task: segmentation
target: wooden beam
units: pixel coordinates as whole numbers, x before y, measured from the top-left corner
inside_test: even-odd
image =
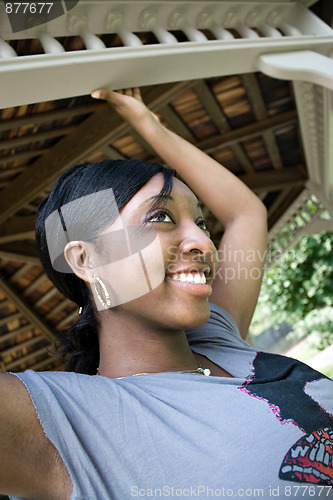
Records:
[[[43,296],[34,303],[34,307],[37,308],[43,305],[43,304],[47,302],[51,299],[58,293],[60,294],[59,290],[54,286],[48,290]]]
[[[69,305],[73,304],[73,302],[66,298],[63,299],[65,300],[63,300],[52,309],[46,316],[47,320],[48,319],[52,317],[62,311],[63,309]]]
[[[40,358],[43,354],[47,355],[47,359],[50,360],[50,358],[49,354],[47,350],[47,346],[45,346],[41,348],[17,359],[10,363],[6,365],[7,371],[12,371],[16,369],[19,369],[21,364],[24,364],[29,363],[30,360],[36,358]],[[45,355],[43,360],[44,362],[45,357]]]
[[[38,329],[49,341],[53,343],[56,337],[55,332],[38,313],[34,311],[29,303],[22,297],[19,294],[15,289],[6,279],[1,273],[0,276],[0,289],[5,295],[26,318],[32,325],[34,327]]]
[[[291,123],[294,123],[297,119],[297,110],[292,110],[272,116],[265,119],[260,122],[256,122],[233,130],[228,131],[220,135],[207,138],[197,142],[196,146],[203,150],[207,153],[211,153],[222,147],[230,146],[232,144],[247,140],[262,134],[268,130],[273,130]]]
[[[0,203],[0,224],[12,215],[23,205],[37,196],[42,191],[48,188],[61,173],[72,165],[80,162],[112,141],[129,131],[130,127],[112,110],[108,104],[102,104],[96,112],[76,127],[72,134],[57,142],[50,152],[38,159],[25,171],[19,176],[3,191]],[[150,108],[154,111],[185,91],[188,87],[193,86],[195,82],[182,82],[175,84],[165,84],[153,87],[143,92],[143,97]]]
[[[25,333],[25,332],[32,331],[34,327],[29,323],[29,324],[23,326],[9,332],[1,336],[1,342],[4,343],[8,341],[13,344],[14,342],[15,344],[16,337]],[[3,353],[3,351],[0,352]],[[22,312],[21,315],[22,317]]]
[[[9,243],[0,245],[0,258],[8,260],[16,261],[18,262],[29,263],[40,266],[41,264],[35,247],[22,244],[13,243]]]
[[[56,326],[58,330],[61,330],[64,326],[68,326],[70,322],[74,322],[75,319],[75,322],[78,318],[79,313],[77,309],[72,312],[73,313],[68,314],[65,318],[58,323],[57,324]]]
[[[300,166],[295,166],[286,168],[280,171],[275,170],[271,170],[241,175],[239,178],[251,189],[255,191],[262,189],[266,191],[276,191],[293,186],[304,185],[307,179],[300,170]]]
[[[48,279],[45,273],[43,271],[40,276],[35,279],[28,287],[24,289],[22,294],[24,297],[28,296],[37,288]]]
[[[67,108],[56,109],[37,113],[33,113],[25,116],[8,119],[0,122],[0,132],[16,129],[29,125],[37,125],[45,123],[51,123],[56,120],[60,120],[82,115],[90,114],[96,111],[102,104],[97,101],[92,101],[94,102],[70,108],[66,107]]]
[[[256,172],[253,166],[245,152],[244,149],[241,144],[232,144],[229,146],[239,164],[246,173]]]
[[[47,131],[42,132],[33,134],[26,134],[22,136],[4,140],[5,141],[0,141],[0,150],[10,149],[43,141],[50,139],[69,135],[74,132],[77,128],[77,126],[71,125],[70,126],[59,128],[53,128]]]
[[[222,136],[231,130],[231,128],[226,117],[213,92],[204,80],[197,82],[194,88],[202,104],[212,119],[215,125],[221,133]],[[237,161],[243,170],[247,173],[253,172],[254,169],[241,144],[236,144],[236,143],[229,146]]]
[[[167,104],[158,110],[164,120],[171,129],[184,138],[190,142],[195,142],[196,138],[195,137],[187,126],[171,106]]]
[[[204,80],[200,80],[194,87],[194,90],[198,96],[201,103],[208,113],[212,119],[216,127],[221,131],[225,131],[230,130],[230,126],[226,117],[215,96],[207,84]]]
[[[10,276],[9,281],[10,282],[15,282],[20,278],[26,274],[33,266],[31,263],[25,263],[27,264],[23,264],[15,273]]]
[[[50,151],[49,147],[44,149],[29,150],[11,155],[9,156],[7,155],[3,157],[0,157],[0,165],[8,164],[13,163],[19,161],[26,161],[31,158],[41,156]],[[9,177],[16,173],[20,173],[25,167],[20,168],[4,170],[1,174],[1,178]]]
[[[123,155],[110,145],[105,145],[101,148],[101,152],[105,154],[108,158],[113,159],[123,159],[126,157]]]
[[[258,122],[267,118],[268,114],[265,102],[264,102],[260,88],[255,74],[249,73],[241,76],[243,84],[255,116]],[[272,130],[263,131],[263,139],[268,153],[273,165],[277,169],[282,169],[283,165],[278,146],[274,134]]]
[[[33,214],[33,216],[19,217],[14,217],[8,221],[0,227],[0,244],[27,239],[33,238],[35,234],[35,222],[36,218]]]
[[[0,327],[1,327],[11,321],[18,319],[22,317],[22,313],[19,311],[20,312],[13,313],[10,315],[6,317],[0,319]],[[4,335],[1,335],[0,339],[2,344],[4,341]]]

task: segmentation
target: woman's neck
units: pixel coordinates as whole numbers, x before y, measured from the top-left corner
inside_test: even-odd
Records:
[[[129,376],[140,373],[150,373],[172,371],[194,370],[198,368],[198,362],[190,347],[184,330],[177,331],[158,328],[157,325],[150,325],[140,324],[129,317],[119,317],[115,314],[109,312],[105,314],[101,313],[99,333],[100,352],[99,375],[115,378]]]

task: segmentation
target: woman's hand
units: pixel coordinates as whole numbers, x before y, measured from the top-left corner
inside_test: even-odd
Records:
[[[126,89],[117,91],[113,91],[108,89],[99,89],[92,92],[91,95],[93,98],[105,100],[110,103],[116,112],[135,128],[138,129],[140,123],[146,119],[153,120],[160,122],[157,116],[149,110],[143,102],[139,88],[133,88],[131,89]]]

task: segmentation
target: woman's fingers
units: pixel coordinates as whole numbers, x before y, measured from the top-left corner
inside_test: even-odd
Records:
[[[141,96],[140,89],[138,88],[130,88],[126,89],[121,89],[113,91],[108,89],[99,89],[95,90],[91,93],[91,97],[104,100],[111,101],[115,93],[117,94],[124,95],[131,97],[133,97],[137,100],[141,102],[142,102],[142,98]]]
[[[110,92],[113,92],[106,89],[98,89],[91,92],[91,97],[92,97],[96,99],[108,100],[108,99],[110,96]]]

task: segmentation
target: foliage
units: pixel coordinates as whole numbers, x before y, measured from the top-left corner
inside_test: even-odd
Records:
[[[317,349],[321,350],[330,346],[333,340],[333,307],[327,307],[320,309],[316,309],[307,314],[304,319],[297,322],[293,329],[293,331],[298,337],[311,335],[312,339],[312,343]]]
[[[268,271],[263,282],[258,304],[251,327],[251,333],[257,335],[270,326],[274,325],[278,326],[285,322],[294,326],[289,335],[293,335],[296,340],[312,333],[317,332],[313,337],[317,339],[316,345],[317,349],[323,349],[333,343],[333,233],[323,232],[309,236],[305,236]]]
[[[270,303],[270,308],[275,321],[279,323],[286,320],[294,322],[305,317],[310,311],[328,306],[333,306],[333,298],[332,294],[333,286],[333,233],[325,232],[318,234],[302,237],[292,250],[282,256],[278,263],[268,271],[263,283],[259,303],[264,304]]]

